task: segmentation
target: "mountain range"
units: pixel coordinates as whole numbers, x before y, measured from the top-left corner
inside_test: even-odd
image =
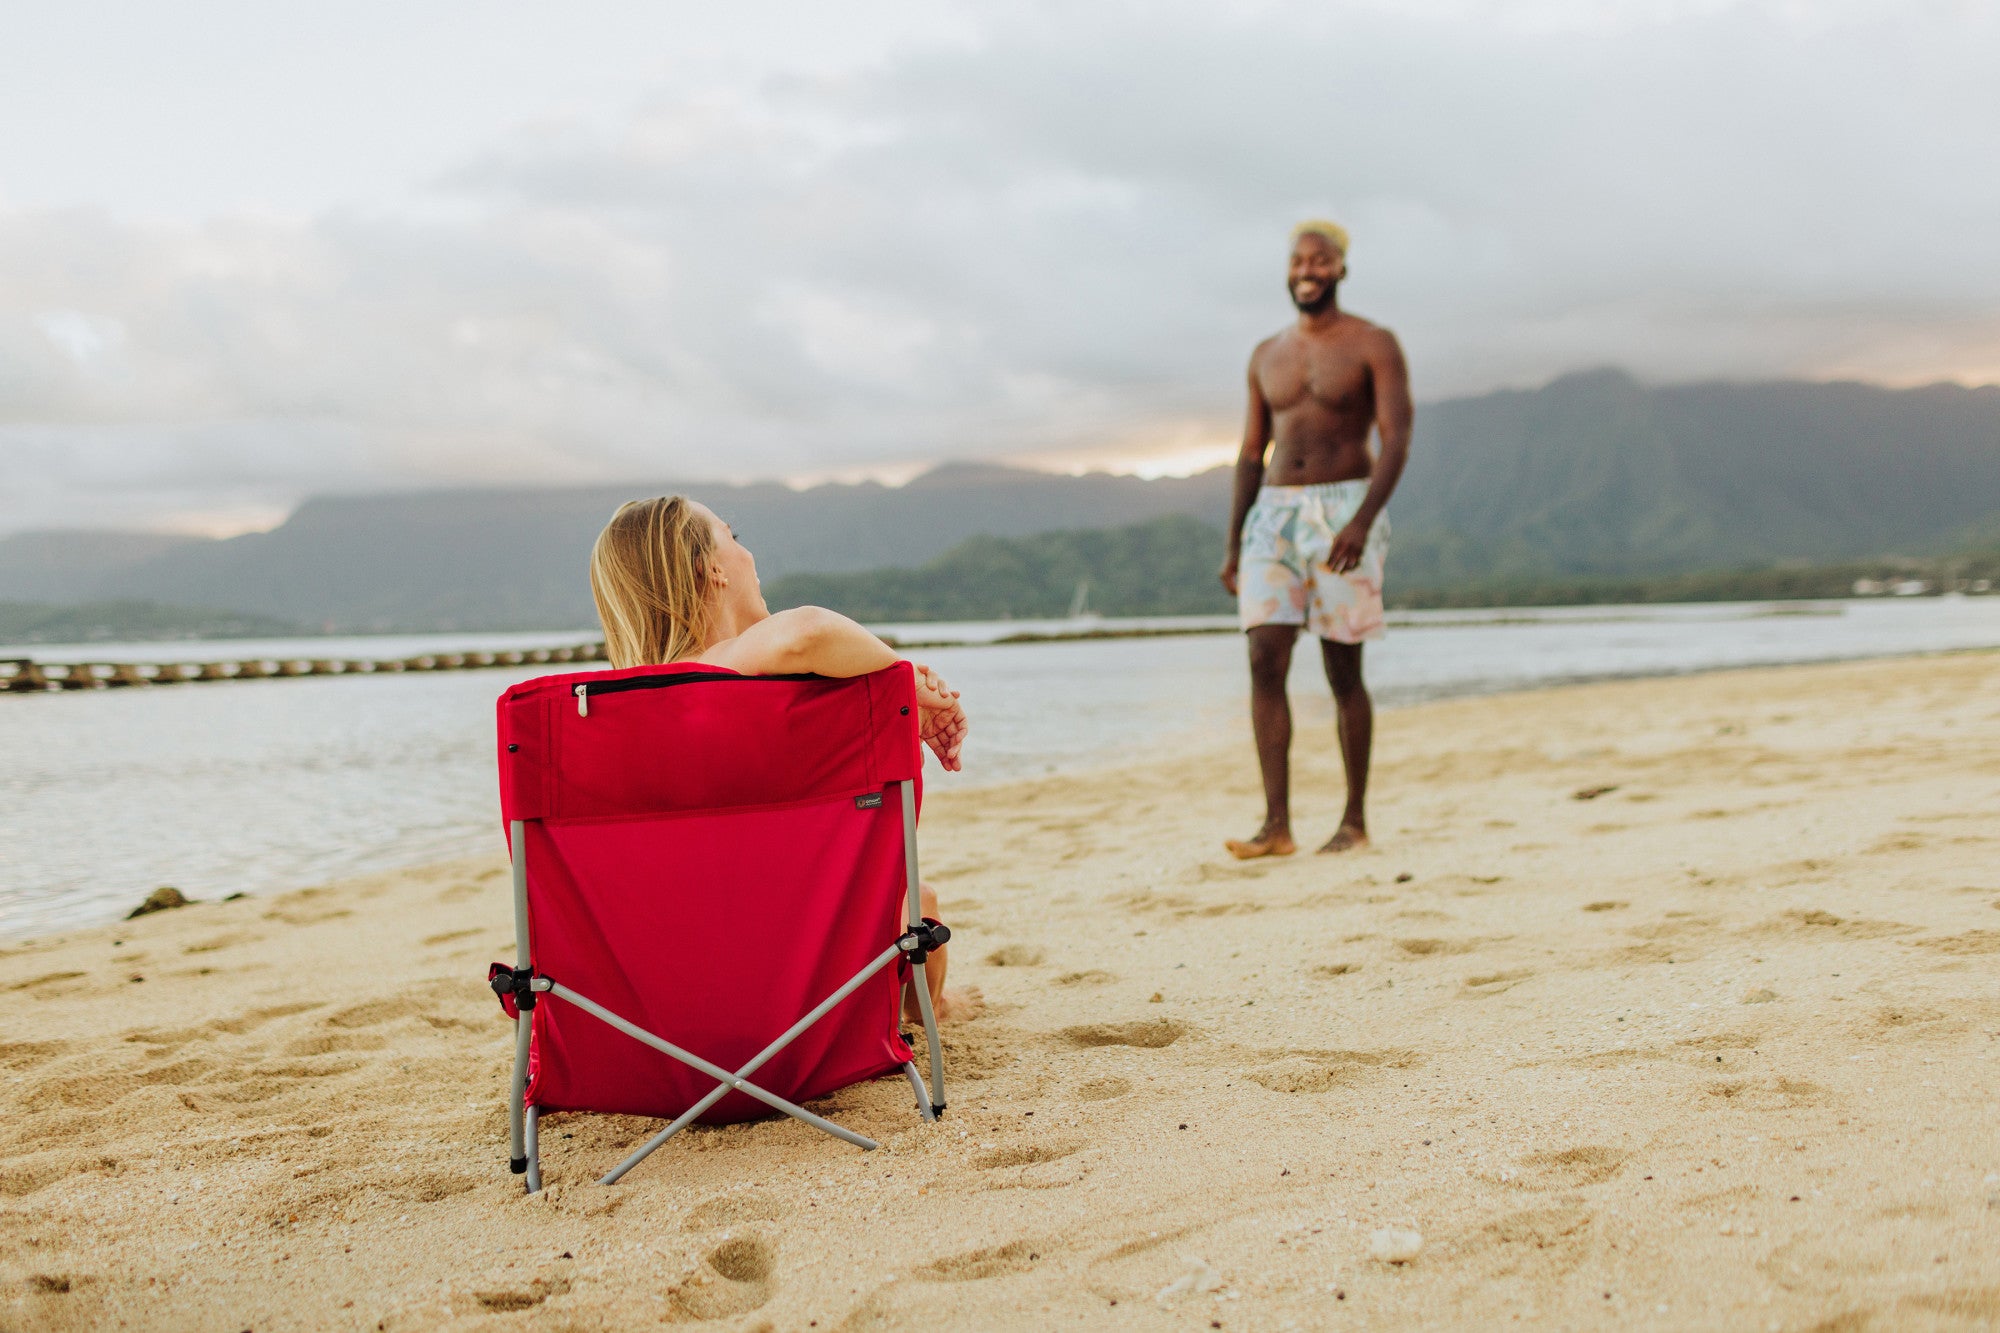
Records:
[[[1450,589],[1459,602],[1482,588],[1840,562],[1897,554],[1924,556],[2000,541],[2000,387],[1889,389],[1853,383],[1708,383],[1651,388],[1616,370],[1569,374],[1542,387],[1439,402],[1420,408],[1410,465],[1392,507],[1391,588]],[[581,488],[483,489],[311,498],[277,529],[217,541],[110,532],[28,532],[0,538],[0,601],[67,603],[127,598],[256,614],[337,630],[586,626],[594,621],[585,566],[590,542],[619,501],[686,488],[719,511],[757,554],[766,579],[922,566],[972,539],[1121,528],[1179,514],[1218,528],[1227,520],[1232,472],[1225,467],[1184,479],[1054,475],[981,464],[948,464],[903,485],[641,484]],[[1144,566],[1093,574],[1087,542],[1049,568],[1126,582]],[[1176,559],[1219,564],[1220,551],[1175,551]],[[1179,528],[1179,543],[1214,544]]]

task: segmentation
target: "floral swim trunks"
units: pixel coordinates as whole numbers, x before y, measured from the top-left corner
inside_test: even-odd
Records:
[[[1301,625],[1322,639],[1351,644],[1382,639],[1384,632],[1383,581],[1389,532],[1386,514],[1376,517],[1357,566],[1343,575],[1328,566],[1333,540],[1359,509],[1370,483],[1365,478],[1343,482],[1300,486],[1263,486],[1246,518],[1240,546],[1238,581],[1239,620],[1244,631],[1268,624]]]

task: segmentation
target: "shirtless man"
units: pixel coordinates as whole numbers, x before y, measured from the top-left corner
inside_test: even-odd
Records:
[[[1294,228],[1287,284],[1299,319],[1254,349],[1248,372],[1248,409],[1221,582],[1237,599],[1251,659],[1253,724],[1266,800],[1265,822],[1251,839],[1226,842],[1229,852],[1243,859],[1295,852],[1289,809],[1289,752],[1292,724],[1286,686],[1296,634],[1301,625],[1319,638],[1326,673],[1334,698],[1348,795],[1340,826],[1320,851],[1343,852],[1368,845],[1364,805],[1372,735],[1372,705],[1362,677],[1362,644],[1384,634],[1382,587],[1389,524],[1382,515],[1406,462],[1413,416],[1406,363],[1392,332],[1338,309],[1337,286],[1346,273],[1347,232],[1335,223],[1311,220]],[[1380,433],[1379,457],[1370,457],[1370,428]]]

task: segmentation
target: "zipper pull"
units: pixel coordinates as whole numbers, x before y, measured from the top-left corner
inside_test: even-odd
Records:
[[[588,717],[588,683],[579,683],[574,688],[574,693],[577,700],[578,714],[581,717]]]

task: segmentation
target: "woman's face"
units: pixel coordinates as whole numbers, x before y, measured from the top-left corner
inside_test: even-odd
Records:
[[[694,507],[711,525],[712,537],[711,568],[721,605],[726,608],[733,608],[747,618],[760,618],[768,613],[762,595],[753,555],[735,536],[729,525],[704,506],[695,501]]]

